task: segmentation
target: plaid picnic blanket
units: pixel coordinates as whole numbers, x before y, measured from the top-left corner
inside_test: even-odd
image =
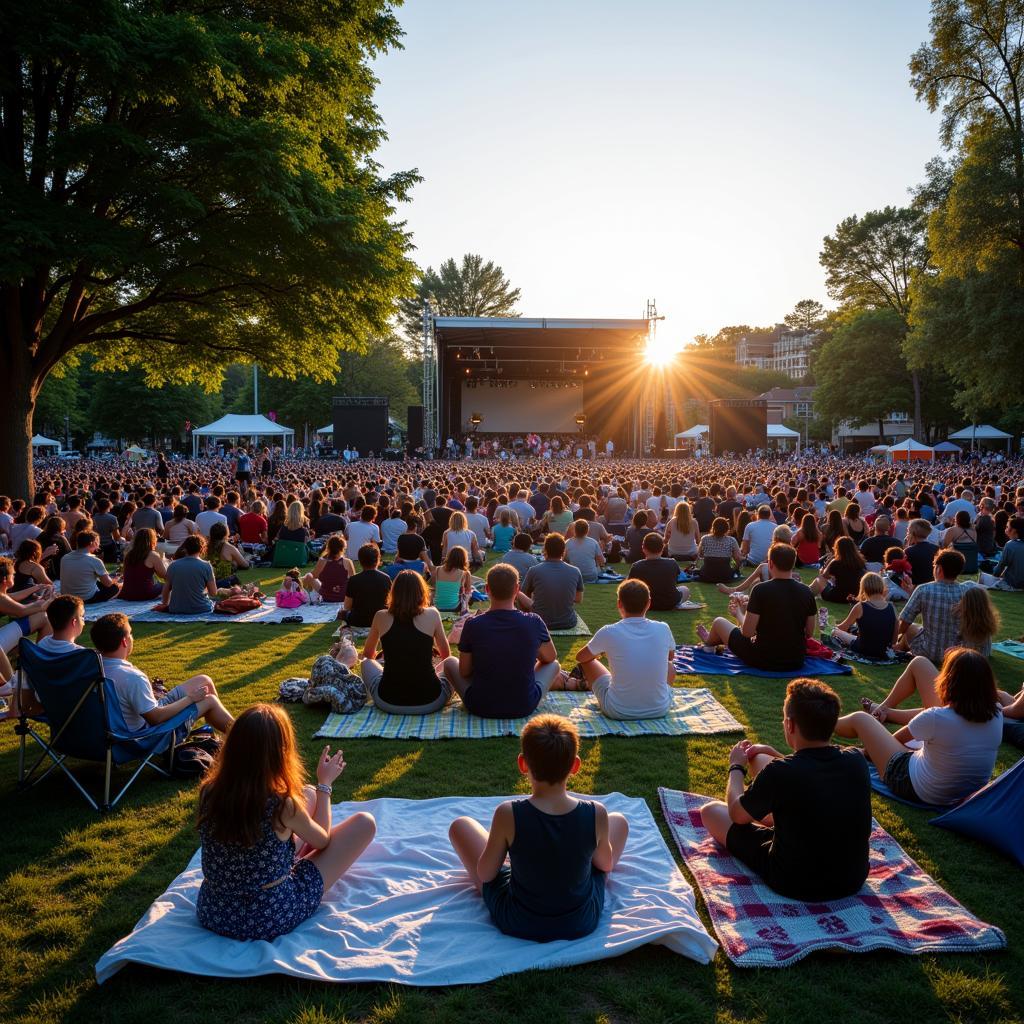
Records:
[[[550,636],[587,636],[591,635],[591,630],[582,618],[577,615],[577,621],[575,626],[569,629],[549,629],[548,631]]]
[[[674,689],[674,707],[667,715],[656,719],[625,721],[607,718],[600,711],[596,700],[591,693],[558,691],[549,693],[533,714],[550,713],[558,714],[573,720],[583,738],[611,735],[619,736],[712,734],[744,731],[743,725],[705,689]],[[504,719],[486,719],[468,714],[460,701],[454,700],[443,711],[421,716],[390,715],[370,704],[352,715],[329,714],[314,738],[368,738],[436,740],[447,739],[478,739],[519,735],[528,718]]]
[[[701,795],[661,788],[659,794],[667,823],[705,901],[717,935],[728,958],[739,967],[782,967],[797,962],[816,950],[829,949],[858,952],[886,949],[913,955],[943,952],[977,952],[1005,948],[1007,939],[1001,930],[981,921],[937,885],[875,821],[870,840],[870,874],[863,888],[853,897],[824,903],[802,903],[778,895],[716,843],[703,828],[698,809],[710,799]]]

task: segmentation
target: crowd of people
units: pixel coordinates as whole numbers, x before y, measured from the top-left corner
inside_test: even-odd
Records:
[[[657,718],[671,707],[676,640],[688,639],[758,669],[799,674],[818,634],[838,653],[880,659],[899,653],[906,663],[889,696],[845,714],[833,689],[810,678],[790,681],[782,710],[789,753],[743,740],[731,750],[724,797],[701,812],[707,831],[784,896],[819,901],[850,895],[866,879],[871,815],[867,761],[898,796],[950,806],[989,780],[1004,733],[1019,743],[1024,695],[999,689],[988,658],[1000,624],[989,590],[1024,590],[1024,464],[875,466],[813,453],[787,462],[743,458],[679,462],[603,459],[556,463],[528,449],[515,463],[267,461],[242,449],[213,460],[156,461],[113,467],[86,462],[37,466],[37,494],[0,498],[0,611],[11,619],[0,631],[2,694],[18,699],[9,658],[24,635],[55,651],[73,650],[84,629],[86,604],[153,599],[176,614],[203,614],[257,560],[286,566],[286,600],[332,602],[349,630],[366,632],[360,655],[346,642],[335,650],[346,671],[356,668],[370,701],[387,713],[422,716],[459,698],[471,715],[499,718],[528,717],[551,688],[590,690],[605,716],[622,719]],[[237,938],[272,938],[304,920],[373,838],[375,822],[364,813],[332,825],[329,796],[345,762],[325,748],[314,788],[305,785],[290,719],[279,707],[257,705],[233,719],[207,675],[167,688],[133,666],[131,622],[116,610],[93,622],[90,632],[131,728],[153,727],[186,709],[228,737],[199,798],[204,877],[198,916],[208,928]],[[566,719],[539,715],[523,730],[519,763],[532,795],[499,806],[488,829],[465,817],[451,823],[451,841],[499,929],[536,940],[576,937],[594,929],[603,904],[605,874],[614,869],[629,836],[626,820],[567,792],[578,763],[578,735]],[[616,581],[617,620],[595,630],[568,669],[561,666],[551,633],[574,629],[590,586]],[[728,616],[683,625],[694,583],[716,586],[729,595]],[[294,551],[310,554],[291,569],[276,556]],[[864,756],[834,739],[860,740]],[[674,625],[648,617],[651,611],[669,613]],[[476,598],[487,610],[468,614]]]

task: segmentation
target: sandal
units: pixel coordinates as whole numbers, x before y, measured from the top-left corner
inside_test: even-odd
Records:
[[[880,722],[885,723],[887,719],[887,712],[889,709],[881,704],[876,703],[865,697],[860,700],[862,709]]]

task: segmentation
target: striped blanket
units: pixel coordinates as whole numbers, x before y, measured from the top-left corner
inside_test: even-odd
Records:
[[[556,691],[548,694],[533,714],[552,713],[561,715],[574,721],[582,738],[603,736],[678,735],[742,732],[744,728],[706,689],[674,689],[674,707],[667,715],[656,719],[625,721],[610,719],[602,714],[595,698],[589,693]],[[467,714],[460,700],[454,699],[443,711],[421,716],[390,715],[370,704],[352,715],[329,714],[315,737],[332,739],[377,737],[391,739],[439,740],[444,739],[479,739],[519,735],[528,718],[504,719],[487,719]]]
[[[912,860],[886,831],[874,821],[870,842],[869,879],[855,896],[829,902],[805,903],[780,896],[727,852],[705,831],[698,812],[708,797],[662,788],[659,792],[665,819],[707,906],[716,933],[728,958],[739,967],[782,967],[797,962],[818,949],[858,952],[886,949],[907,954],[930,954],[940,952],[979,952],[1005,948],[1007,939],[1000,929],[979,920],[944,890]]]

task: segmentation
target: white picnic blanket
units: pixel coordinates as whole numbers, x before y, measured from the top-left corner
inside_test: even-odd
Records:
[[[341,605],[337,603],[324,603],[313,605],[305,605],[295,609],[277,608],[272,596],[264,599],[262,607],[233,615],[220,614],[213,612],[201,615],[176,615],[152,610],[156,604],[156,600],[130,602],[117,599],[85,606],[86,621],[94,621],[107,613],[122,612],[133,622],[176,623],[214,622],[219,623],[251,623],[278,624],[286,616],[300,615],[304,623],[322,624],[335,621]]]
[[[210,977],[248,977],[275,974],[332,982],[382,982],[427,986],[480,983],[525,970],[555,968],[618,956],[651,942],[706,965],[718,948],[696,913],[693,890],[676,865],[645,801],[616,793],[596,798],[629,819],[630,833],[621,863],[607,876],[605,909],[596,932],[579,940],[536,943],[505,936],[496,929],[448,841],[448,827],[455,817],[468,814],[487,826],[498,803],[508,797],[451,797],[428,800],[382,799],[334,806],[334,822],[358,810],[371,812],[377,821],[377,837],[363,856],[331,890],[317,912],[298,929],[271,942],[230,940],[201,928],[194,907],[202,878],[199,853],[144,914],[132,932],[107,951],[96,964],[97,983],[103,983],[129,962]]]

